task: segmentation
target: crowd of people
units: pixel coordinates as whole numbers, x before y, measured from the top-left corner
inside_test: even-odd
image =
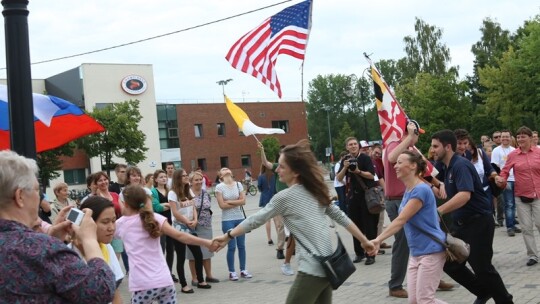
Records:
[[[271,222],[275,224],[277,237],[276,258],[285,260],[280,269],[284,275],[296,275],[285,303],[332,303],[332,288],[316,256],[327,256],[333,253],[327,216],[353,235],[354,263],[375,264],[376,256],[392,250],[388,296],[408,299],[408,303],[446,303],[436,298],[436,290],[452,290],[453,284],[441,280],[443,271],[475,296],[475,303],[480,304],[492,299],[497,303],[513,303],[513,298],[492,263],[494,228],[505,225],[509,238],[522,232],[529,267],[538,263],[538,252],[533,231],[535,226],[540,231],[540,152],[537,133],[524,126],[517,130],[514,144],[509,130],[494,132],[492,140],[482,135],[482,145],[478,147],[465,129],[443,130],[432,135],[429,157],[425,157],[414,147],[423,131],[417,122],[410,121],[402,138],[385,146],[368,144],[353,137],[345,139],[345,148],[335,166],[335,198],[325,183],[322,171],[307,140],[283,147],[274,163],[267,160],[263,146],[259,143],[261,165],[258,186],[261,193],[258,212],[247,217],[243,208],[246,200],[243,184],[235,180],[229,167],[218,171],[219,183],[215,188],[216,201],[221,211],[221,229],[224,235],[214,236],[212,225],[212,198],[206,189],[209,179],[199,168],[190,173],[172,163],[143,177],[140,168],[120,164],[115,167],[116,182],[111,182],[106,172],[95,172],[86,178],[89,194],[79,202],[69,199],[67,183],[58,183],[53,189],[55,197],[51,204],[45,203],[36,178],[36,162],[9,151],[0,151],[0,243],[0,261],[10,279],[0,280],[0,297],[10,302],[33,299],[39,302],[40,297],[84,303],[123,303],[117,287],[128,277],[132,303],[176,303],[176,283],[180,283],[182,293],[195,293],[194,289],[211,289],[210,283],[220,283],[212,272],[212,253],[225,247],[229,280],[250,279],[245,234],[265,224],[268,245],[273,246]],[[470,244],[470,255],[465,263],[447,262],[443,245],[448,232]],[[367,189],[380,185],[384,191],[386,212],[391,222],[384,230],[384,212],[374,214],[368,208],[365,196]],[[82,222],[76,226],[66,219],[70,210],[77,207],[84,211]],[[299,263],[296,274],[291,265],[293,254]],[[189,265],[191,285],[184,270],[186,258]],[[28,280],[23,276],[41,276],[43,280]],[[383,242],[391,236],[395,238],[392,245]],[[450,217],[449,228],[440,224]],[[9,271],[11,267],[27,270],[22,272]],[[51,263],[60,257],[65,263]],[[238,253],[239,268],[234,264]]]

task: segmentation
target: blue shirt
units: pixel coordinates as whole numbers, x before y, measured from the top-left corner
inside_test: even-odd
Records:
[[[259,203],[259,207],[265,207],[267,203],[271,200],[274,195],[276,191],[275,182],[275,176],[274,174],[270,175],[270,179],[266,174],[261,174],[260,176],[259,174],[257,185],[260,192],[261,193]]]
[[[404,229],[411,255],[415,257],[444,251],[443,246],[418,229],[418,227],[429,233],[442,241],[446,241],[446,235],[440,228],[435,197],[429,186],[425,183],[421,183],[409,191],[405,192],[398,211],[401,213],[403,209],[411,199],[419,199],[422,203],[422,208],[405,224]]]
[[[459,192],[464,191],[470,192],[471,194],[470,200],[461,207],[452,212],[452,217],[454,221],[465,220],[470,217],[475,215],[492,214],[492,207],[487,195],[483,189],[483,187],[477,172],[473,164],[467,159],[456,154],[454,154],[451,159],[449,165],[445,170],[445,179],[444,177],[445,189],[449,200]]]

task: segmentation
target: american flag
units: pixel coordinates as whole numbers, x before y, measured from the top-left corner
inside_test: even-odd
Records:
[[[303,60],[308,39],[311,23],[311,9],[312,1],[308,0],[289,7],[283,10],[267,19],[259,26],[249,32],[239,39],[231,48],[226,56],[227,61],[229,61],[234,68],[251,75],[261,81],[277,94],[281,98],[282,95],[280,83],[275,70],[275,66],[278,55],[285,54]]]

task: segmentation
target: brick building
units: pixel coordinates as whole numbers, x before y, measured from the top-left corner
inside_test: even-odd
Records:
[[[189,171],[199,167],[203,168],[211,179],[215,178],[217,170],[222,167],[229,167],[238,179],[244,178],[244,169],[250,169],[254,178],[259,174],[261,162],[257,149],[257,143],[253,136],[246,137],[241,133],[227,110],[225,103],[216,104],[176,104],[178,123],[178,132],[182,167]],[[308,136],[305,104],[301,102],[248,102],[236,104],[244,110],[253,123],[261,127],[283,128],[286,134],[279,134],[271,135],[276,137],[282,145],[292,144]],[[257,135],[258,140],[262,140],[266,135]]]

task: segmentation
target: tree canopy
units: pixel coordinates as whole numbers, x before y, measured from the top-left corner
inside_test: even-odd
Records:
[[[95,108],[93,112],[88,114],[104,126],[106,131],[102,133],[90,135],[79,140],[79,147],[85,150],[89,157],[101,157],[102,164],[102,168],[110,174],[110,170],[116,165],[112,162],[113,155],[123,159],[129,164],[135,164],[142,161],[146,158],[145,153],[148,149],[145,145],[145,140],[146,136],[143,131],[139,130],[139,123],[142,117],[139,111],[139,100],[130,100],[112,104],[100,109]]]

